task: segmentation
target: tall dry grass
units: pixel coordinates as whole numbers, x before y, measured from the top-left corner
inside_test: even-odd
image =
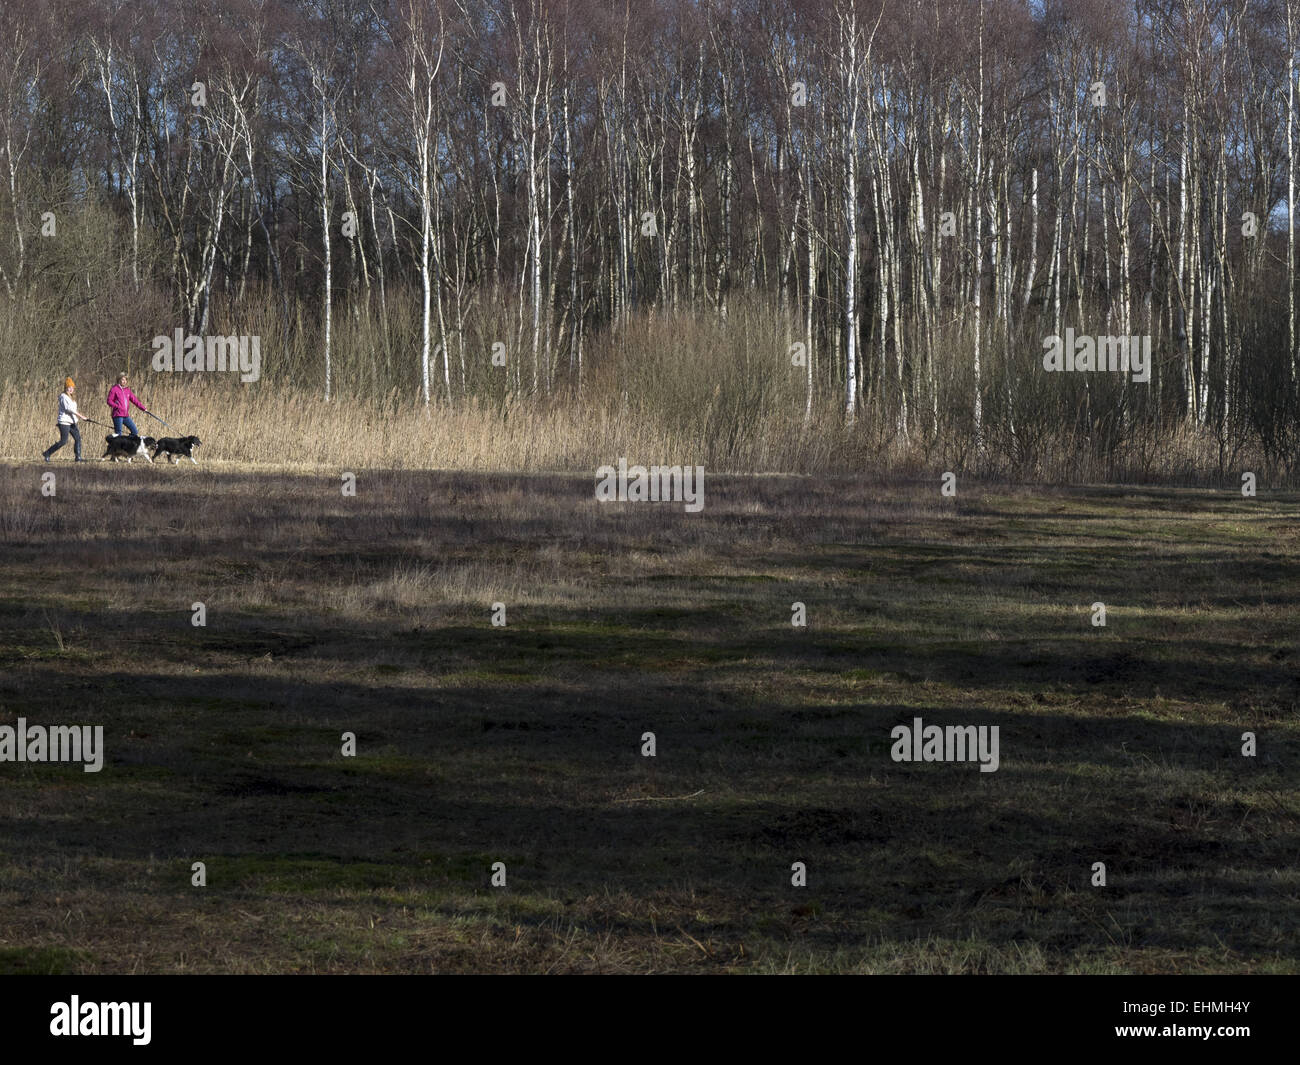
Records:
[[[794,417],[768,420],[765,433],[754,438],[712,438],[707,416],[693,425],[670,424],[635,400],[588,405],[571,400],[534,401],[515,397],[496,403],[471,398],[452,406],[437,402],[428,408],[406,396],[391,395],[382,400],[332,400],[292,395],[276,389],[171,379],[135,386],[148,405],[174,428],[167,428],[135,411],[132,415],[141,432],[152,436],[198,435],[204,442],[199,459],[291,468],[340,467],[541,471],[590,469],[625,456],[629,463],[701,464],[714,471],[807,470],[835,468],[833,445]],[[46,382],[0,383],[0,403],[13,414],[4,458],[31,458],[57,439],[54,418],[57,390]],[[103,399],[110,382],[84,378],[77,384],[80,411],[99,422],[111,422]],[[86,457],[100,458],[108,427],[82,424]],[[55,458],[71,457],[71,445]],[[29,444],[28,451],[16,450],[14,444]]]
[[[878,454],[866,432],[846,430],[829,404],[806,422],[803,371],[788,365],[788,329],[774,309],[756,303],[733,309],[726,321],[700,312],[634,317],[622,329],[588,338],[582,391],[561,383],[551,395],[530,395],[510,390],[516,366],[491,371],[492,321],[476,321],[452,353],[453,400],[446,402],[442,362],[431,367],[433,402],[424,406],[411,338],[343,314],[335,337],[333,397],[325,402],[319,360],[305,350],[302,336],[283,329],[283,311],[264,295],[249,294],[239,315],[226,314],[211,332],[255,334],[261,336],[261,378],[245,385],[232,374],[153,372],[148,342],[112,357],[101,349],[72,347],[63,358],[43,344],[36,359],[21,358],[17,331],[34,337],[38,325],[10,320],[11,348],[0,356],[0,399],[14,422],[5,457],[34,457],[55,438],[54,413],[64,374],[76,376],[81,412],[108,424],[105,396],[118,370],[129,370],[133,389],[173,430],[134,412],[137,427],[150,436],[198,434],[207,460],[292,467],[447,468],[532,471],[589,469],[624,457],[631,463],[699,464],[716,471],[811,471],[854,468]],[[99,458],[107,427],[83,426],[87,456]],[[505,332],[510,360],[530,358]],[[474,364],[466,374],[468,395],[461,394],[460,358]],[[389,309],[402,306],[402,295],[393,295]],[[532,377],[529,364],[519,370],[524,381]],[[401,371],[408,384],[389,384]]]
[[[146,435],[199,435],[202,460],[284,468],[419,468],[485,470],[590,470],[623,457],[630,462],[704,465],[710,472],[772,472],[935,477],[948,470],[1021,480],[1225,483],[1240,470],[1254,471],[1263,485],[1288,480],[1288,462],[1268,463],[1257,448],[1136,411],[1125,425],[1081,427],[1066,383],[1046,382],[1026,363],[1022,343],[987,353],[986,395],[1014,388],[1015,417],[1000,418],[1001,402],[987,402],[982,447],[977,447],[971,425],[971,389],[960,359],[949,359],[925,405],[913,408],[907,433],[900,432],[872,350],[865,353],[868,388],[884,388],[846,425],[837,381],[824,352],[814,351],[816,394],[808,417],[804,370],[790,364],[789,344],[800,332],[771,300],[736,299],[724,319],[709,308],[646,311],[586,338],[581,390],[567,374],[568,352],[554,354],[555,386],[549,394],[531,394],[531,352],[514,325],[517,311],[503,293],[480,293],[449,344],[453,398],[447,402],[441,358],[431,366],[432,404],[420,402],[417,311],[409,293],[395,287],[388,295],[386,321],[375,308],[341,306],[335,320],[332,399],[324,400],[323,362],[311,306],[285,306],[264,288],[215,300],[210,332],[261,337],[261,379],[242,385],[235,375],[154,373],[150,339],[175,329],[174,316],[159,292],[112,271],[88,245],[83,277],[61,262],[73,285],[113,297],[52,302],[16,299],[0,307],[0,400],[11,421],[0,454],[9,459],[34,458],[54,440],[55,403],[65,374],[76,376],[83,414],[108,423],[104,396],[118,370],[129,370],[136,391],[173,429],[139,415],[136,422]],[[85,426],[88,458],[102,455],[105,428]],[[493,338],[506,344],[508,368],[492,367]]]

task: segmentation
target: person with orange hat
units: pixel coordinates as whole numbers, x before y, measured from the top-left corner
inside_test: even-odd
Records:
[[[81,420],[88,420],[77,411],[77,404],[74,398],[75,384],[73,378],[69,377],[65,379],[65,390],[59,395],[57,425],[60,433],[60,440],[42,453],[42,459],[49,463],[51,454],[64,446],[67,442],[69,435],[74,439],[75,462],[87,461],[82,457],[82,442],[77,423]]]

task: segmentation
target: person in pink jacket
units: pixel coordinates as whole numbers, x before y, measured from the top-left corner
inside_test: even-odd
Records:
[[[129,388],[127,375],[122,373],[118,375],[117,382],[108,392],[107,401],[113,421],[114,435],[120,435],[124,425],[134,437],[140,435],[133,421],[129,416],[131,404],[148,414],[147,409]]]

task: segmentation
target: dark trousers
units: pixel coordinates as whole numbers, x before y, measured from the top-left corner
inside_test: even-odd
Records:
[[[60,432],[60,438],[59,442],[50,447],[45,453],[47,457],[63,447],[67,442],[70,434],[74,442],[74,453],[76,459],[82,459],[82,444],[79,429],[76,424],[68,425],[59,424],[58,428]]]

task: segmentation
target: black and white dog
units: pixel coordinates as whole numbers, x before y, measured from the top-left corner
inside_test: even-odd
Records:
[[[153,459],[157,459],[160,454],[166,455],[171,463],[179,462],[181,457],[189,458],[192,463],[198,465],[192,452],[202,443],[196,435],[179,438],[163,438],[150,442],[153,452]]]
[[[115,463],[119,458],[125,458],[129,464],[134,457],[143,457],[152,464],[152,460],[147,449],[156,445],[153,437],[141,437],[133,435],[109,435],[105,437],[107,445],[105,453],[100,460],[109,459]]]

